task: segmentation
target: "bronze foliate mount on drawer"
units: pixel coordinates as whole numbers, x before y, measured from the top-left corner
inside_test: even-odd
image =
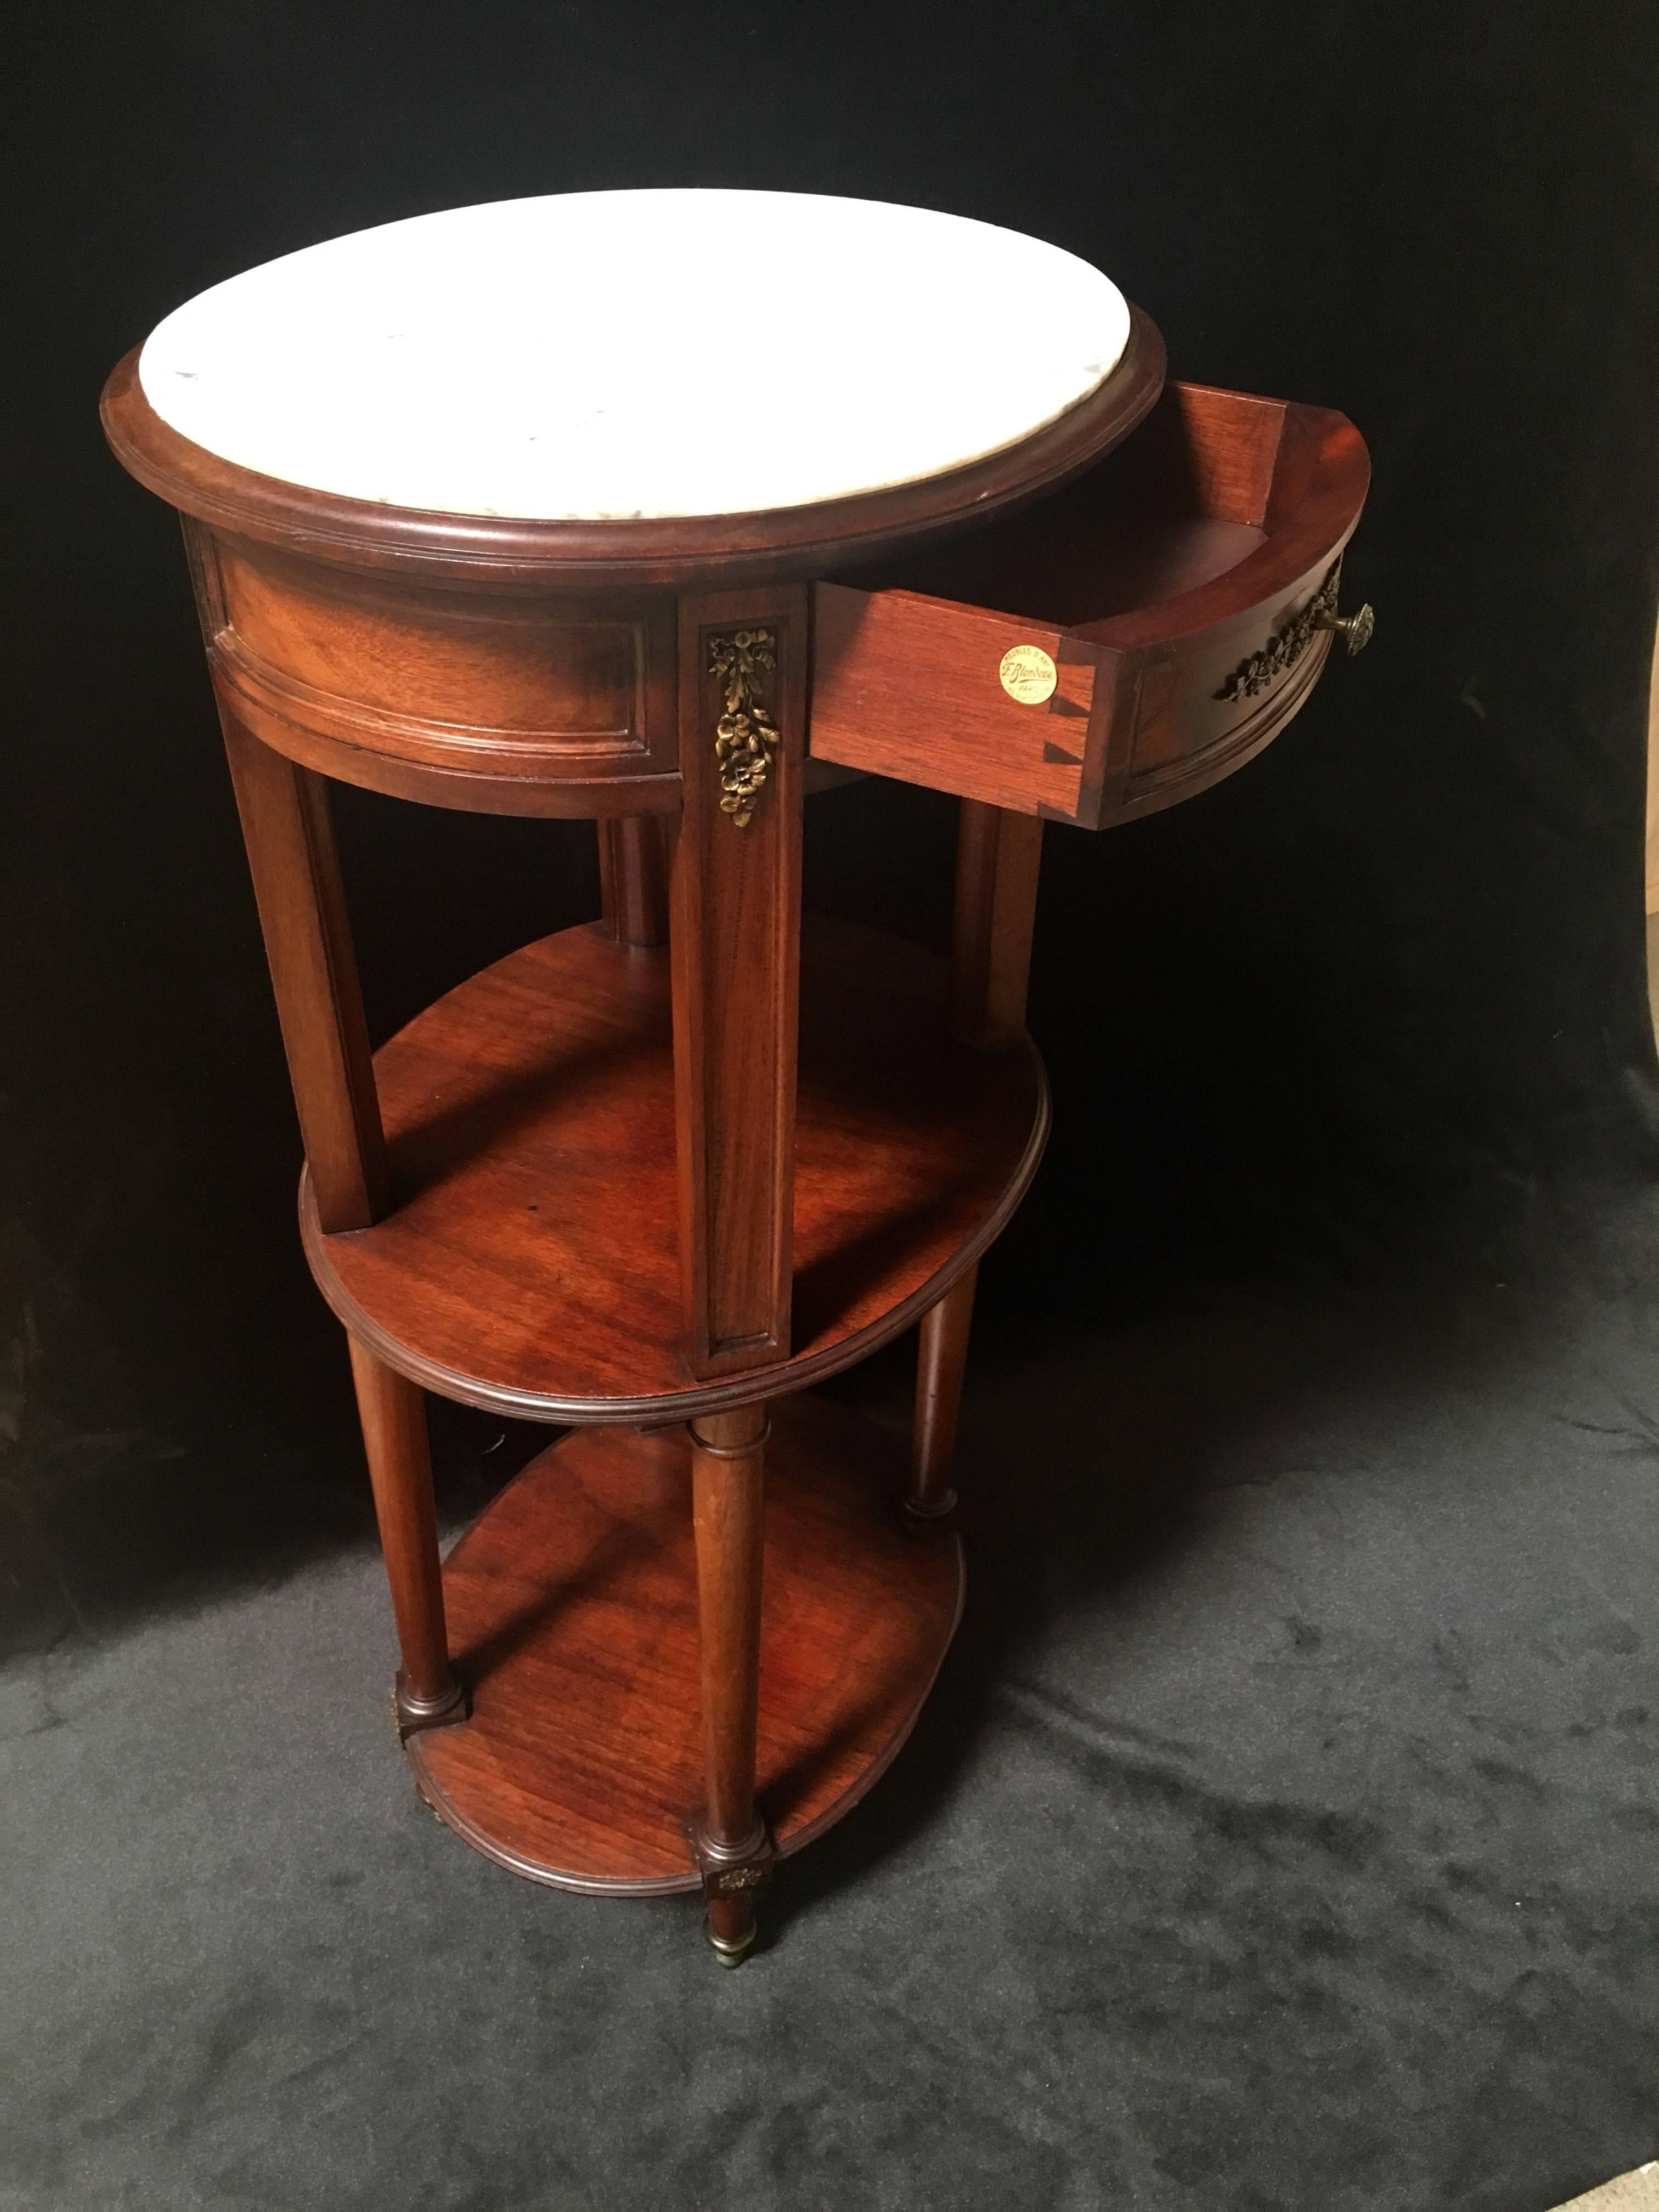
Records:
[[[1342,561],[1338,557],[1313,597],[1269,639],[1266,646],[1241,663],[1213,696],[1218,700],[1231,702],[1256,696],[1295,666],[1318,631],[1328,630],[1342,635],[1351,656],[1364,649],[1372,634],[1376,617],[1369,604],[1364,605],[1356,615],[1343,618],[1337,614]]]
[[[714,746],[722,793],[719,806],[741,829],[748,826],[770,770],[780,735],[760,695],[762,673],[775,667],[775,641],[773,631],[755,626],[711,639],[709,674],[723,686],[724,707],[716,726]]]

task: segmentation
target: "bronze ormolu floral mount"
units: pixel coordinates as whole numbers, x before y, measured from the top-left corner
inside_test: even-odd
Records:
[[[713,638],[710,647],[710,672],[724,687],[724,709],[716,725],[715,746],[722,794],[719,807],[740,828],[747,827],[769,775],[779,734],[760,696],[760,674],[775,668],[775,639],[771,630],[757,627]]]
[[[1212,696],[1229,703],[1264,691],[1297,665],[1314,637],[1323,629],[1342,635],[1351,657],[1364,648],[1374,631],[1374,613],[1369,604],[1348,618],[1338,616],[1341,562],[1340,557],[1327,574],[1316,594],[1270,638],[1266,647],[1243,661]]]

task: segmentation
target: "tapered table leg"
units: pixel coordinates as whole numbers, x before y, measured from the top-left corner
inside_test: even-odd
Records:
[[[1041,819],[966,799],[961,803],[952,939],[951,1029],[962,1042],[983,1048],[1000,1048],[1024,1034],[1044,826]]]
[[[386,1206],[387,1172],[380,1115],[325,781],[271,750],[245,727],[222,694],[220,711],[319,1224],[325,1233],[360,1229],[380,1218]]]
[[[947,1522],[959,1502],[949,1479],[955,1444],[977,1276],[975,1266],[924,1316],[921,1322],[910,1486],[903,1504],[908,1522],[918,1529],[938,1528]]]
[[[605,932],[622,945],[641,947],[660,947],[669,939],[669,824],[663,816],[641,815],[601,819],[597,823],[603,917]]]
[[[448,1653],[424,1398],[419,1389],[350,1339],[353,1372],[402,1662],[396,1681],[395,1703],[400,1736],[462,1719],[465,1710],[464,1688],[452,1669]]]
[[[952,939],[951,1024],[953,1036],[985,1051],[1009,1048],[1023,1036],[1044,827],[1040,819],[965,799],[961,805]],[[948,1477],[954,1450],[977,1275],[975,1267],[924,1316],[921,1326],[910,1486],[903,1504],[908,1524],[917,1532],[948,1525],[959,1501]]]
[[[707,1778],[706,1811],[691,1832],[707,1899],[706,1934],[721,1963],[736,1966],[755,1940],[757,1891],[769,1873],[773,1848],[755,1803],[763,1516],[763,1461],[769,1428],[764,1405],[757,1404],[692,1422],[694,1521],[700,1611],[702,1704]]]

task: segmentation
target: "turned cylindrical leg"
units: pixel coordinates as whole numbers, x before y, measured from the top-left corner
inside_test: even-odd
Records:
[[[604,925],[608,933],[621,944],[655,948],[667,944],[669,936],[668,824],[665,817],[641,814],[600,820],[597,823]]]
[[[954,1452],[977,1274],[975,1266],[925,1315],[921,1323],[909,1490],[904,1501],[907,1520],[915,1528],[938,1527],[955,1511],[958,1498],[948,1479]]]
[[[966,799],[961,803],[952,942],[951,1022],[952,1032],[961,1042],[982,1048],[997,1048],[1017,1041],[1024,1033],[1042,842],[1042,820]]]
[[[371,1056],[324,779],[266,746],[239,721],[228,697],[222,695],[222,719],[320,1228],[329,1233],[366,1227],[383,1214],[388,1196],[386,1152]]]
[[[349,1352],[402,1662],[394,1692],[399,1732],[403,1735],[464,1717],[464,1691],[449,1664],[424,1397],[418,1388],[351,1339]]]
[[[723,1963],[734,1966],[751,1946],[756,1932],[755,1893],[770,1870],[771,1844],[755,1804],[763,1515],[763,1460],[769,1427],[763,1404],[702,1417],[692,1423],[694,1521],[701,1626],[701,1682],[707,1781],[706,1810],[691,1838],[704,1879],[708,1941]]]

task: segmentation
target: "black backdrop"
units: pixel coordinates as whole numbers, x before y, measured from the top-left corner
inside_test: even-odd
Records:
[[[1655,315],[1659,15],[1637,5],[1190,4],[715,8],[179,2],[20,9],[0,71],[0,160],[9,162],[0,1157],[0,1631],[27,1654],[1,1680],[0,2170],[22,2204],[800,2204],[1537,2208],[1651,2154],[1659,1954],[1652,1899],[1659,1103],[1641,973],[1644,725],[1659,535]],[[1026,1207],[986,1267],[963,1439],[971,1601],[951,1663],[890,1779],[773,1886],[767,1950],[735,1978],[708,1968],[687,1911],[547,1896],[488,1867],[415,1813],[384,1720],[390,1638],[339,1334],[307,1279],[293,1218],[298,1140],[174,524],[105,453],[94,409],[107,368],[174,303],[258,259],[357,226],[498,194],[686,181],[784,186],[911,199],[1030,229],[1097,260],[1157,319],[1176,374],[1341,407],[1371,442],[1375,490],[1346,572],[1379,611],[1376,641],[1245,774],[1170,814],[1103,837],[1049,830],[1031,1018],[1055,1079],[1057,1137]],[[590,833],[407,809],[348,792],[338,813],[373,1024],[381,1034],[478,963],[597,906]],[[810,896],[937,938],[949,886],[951,809],[893,785],[813,802]],[[483,1418],[437,1409],[441,1504],[453,1526],[525,1451]],[[840,1385],[902,1419],[901,1346]]]
[[[1155,1301],[1195,1276],[1363,1275],[1528,1212],[1541,1179],[1650,1177],[1656,1150],[1641,946],[1644,709],[1659,524],[1654,360],[1656,18],[1634,6],[1031,4],[1017,9],[370,4],[33,9],[12,31],[7,449],[3,1200],[8,1372],[26,1453],[20,1543],[89,1547],[111,1483],[161,1510],[156,1568],[217,1560],[270,1483],[188,1485],[202,1437],[258,1437],[256,1462],[320,1513],[347,1475],[297,1477],[316,1438],[347,1433],[339,1347],[304,1278],[290,1213],[297,1142],[173,519],[115,468],[94,421],[102,375],[169,307],[224,275],[330,234],[445,205],[535,191],[661,182],[763,185],[915,201],[1033,231],[1098,262],[1163,327],[1174,374],[1341,407],[1370,441],[1376,485],[1347,571],[1379,611],[1376,639],[1249,773],[1176,812],[1101,839],[1050,830],[1032,1019],[1055,1074],[1059,1133],[1043,1181],[987,1285],[987,1322]],[[374,1024],[380,1033],[483,958],[594,908],[595,869],[585,827],[485,822],[345,795],[342,830]],[[949,810],[879,786],[816,803],[811,896],[937,936],[949,877]]]

